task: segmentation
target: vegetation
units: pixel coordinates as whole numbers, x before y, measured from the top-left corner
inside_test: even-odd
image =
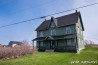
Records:
[[[79,54],[75,53],[71,53],[65,52],[64,53],[58,52],[38,52],[32,55],[27,55],[23,57],[15,58],[17,59],[4,60],[0,60],[0,65],[98,65],[98,48],[93,48],[89,47],[87,48],[80,52],[82,53]],[[89,63],[87,62],[84,61],[89,61]]]
[[[20,56],[24,56],[25,55],[34,53],[35,49],[31,48],[28,46],[19,46],[17,47],[10,47],[0,48],[0,59],[6,59],[15,58]]]

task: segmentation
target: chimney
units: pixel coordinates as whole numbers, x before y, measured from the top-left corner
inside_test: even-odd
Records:
[[[77,9],[76,12],[77,14]]]
[[[48,21],[46,19],[45,17],[45,21]]]

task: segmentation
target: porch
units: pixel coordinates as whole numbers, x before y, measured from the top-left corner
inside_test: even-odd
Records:
[[[37,37],[36,41],[37,39],[37,45],[38,51],[52,50],[54,50],[54,52],[58,51],[62,51],[60,52],[65,51],[63,52],[68,51],[72,51],[72,52],[76,51],[77,47],[77,43],[76,45],[77,41],[76,43],[76,37],[74,36],[72,37],[71,35],[70,37],[68,36],[64,37],[66,36],[60,36],[56,37],[50,36],[52,37],[47,37],[43,38],[45,37],[38,39]]]
[[[71,45],[67,44],[66,41],[66,40],[54,40],[50,41],[37,41],[37,46],[39,49],[39,51],[51,50],[58,51],[75,51],[76,49],[76,47],[74,43],[71,43]],[[65,41],[65,42],[64,43],[64,41]],[[73,44],[73,45],[72,46],[72,44]]]

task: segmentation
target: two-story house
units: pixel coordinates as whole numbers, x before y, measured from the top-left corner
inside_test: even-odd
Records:
[[[76,52],[81,50],[84,49],[84,41],[83,34],[84,28],[80,12],[79,12],[75,11],[77,12],[71,14],[55,18],[53,17],[52,16],[50,20],[46,20],[36,29],[37,33],[37,38],[36,38],[32,41],[37,41],[37,46],[39,51],[53,50],[54,51],[64,51],[62,52],[67,51],[69,51]]]

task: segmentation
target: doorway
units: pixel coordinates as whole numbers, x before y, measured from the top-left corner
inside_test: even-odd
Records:
[[[56,45],[56,41],[52,40],[54,41],[51,41],[50,45],[50,49],[54,49]]]

